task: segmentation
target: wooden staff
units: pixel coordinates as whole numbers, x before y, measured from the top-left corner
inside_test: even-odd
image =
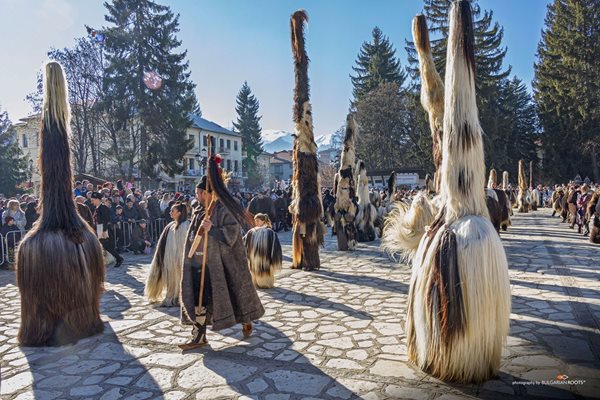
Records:
[[[199,227],[194,238],[194,240],[188,253],[188,258],[192,259],[194,255],[200,244],[202,240],[207,238],[208,231],[207,233],[202,227]],[[210,188],[211,186],[208,171],[209,167],[212,137],[211,135],[207,135],[207,157],[205,170],[206,172],[206,186],[205,190],[210,192]],[[210,218],[214,209],[216,205],[215,197],[213,194],[210,204],[207,204],[208,200],[209,199],[205,199],[205,213],[204,218]],[[206,250],[206,240],[204,240],[204,250]]]
[[[204,286],[206,265],[207,261],[208,230],[202,229],[199,227],[195,238],[188,255],[191,258],[194,254],[198,246],[200,240],[203,239],[203,252],[200,282],[199,297],[199,304],[198,309],[200,313],[202,308]],[[211,154],[212,135],[207,135],[208,145],[206,167],[207,174],[206,175],[206,191],[211,192],[211,184],[208,172]],[[207,204],[209,199],[205,196],[205,209],[206,211],[203,220],[210,219],[213,211],[216,205],[216,199],[213,193],[210,204]]]

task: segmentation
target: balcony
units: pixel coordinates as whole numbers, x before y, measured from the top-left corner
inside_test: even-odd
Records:
[[[201,176],[201,170],[195,169],[187,169],[189,170],[184,170],[184,172],[182,174],[183,177],[197,177]]]
[[[218,149],[218,153],[222,155],[222,156],[227,155],[229,155],[231,151],[231,149],[224,147],[219,147]]]

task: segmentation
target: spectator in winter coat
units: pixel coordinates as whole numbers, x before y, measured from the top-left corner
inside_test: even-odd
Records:
[[[26,221],[25,230],[28,230],[27,231],[31,229],[34,222],[38,219],[39,215],[37,211],[37,205],[38,205],[37,201],[28,202],[25,213]]]
[[[79,196],[83,196],[84,194],[82,183],[83,182],[77,181],[75,182],[74,195],[75,197]]]
[[[27,222],[25,215],[25,213],[21,210],[20,205],[18,200],[12,200],[8,201],[7,210],[3,214],[4,220],[8,216],[12,217],[16,226],[17,226],[19,230],[23,231]]]
[[[166,209],[168,214],[169,213],[170,207],[169,205],[171,200],[171,195],[168,193],[164,193],[164,194],[160,203],[160,207],[161,213],[162,214],[166,213],[165,212]]]
[[[141,218],[139,218],[139,215],[138,211],[134,206],[134,202],[131,198],[127,198],[126,205],[123,210],[123,214],[126,221],[130,222],[134,222]]]
[[[85,203],[85,198],[82,196],[77,196],[75,199],[77,210],[79,214],[88,224],[93,230],[95,230],[95,226],[93,220],[93,214],[92,214],[90,209],[89,208]]]
[[[155,220],[161,217],[161,212],[160,203],[158,199],[158,197],[156,193],[152,193],[150,197],[149,197],[147,201],[148,205],[148,210],[149,216],[151,220]]]
[[[15,221],[13,217],[9,216],[5,216],[4,221],[4,225],[0,229],[0,234],[6,241],[6,246],[1,246],[0,249],[6,253],[0,255],[0,260],[4,260],[5,262],[8,260],[15,260],[14,254],[16,245],[17,245],[21,238],[21,230],[15,225]]]
[[[146,201],[140,201],[138,205],[138,219],[143,219],[148,220],[150,219]]]
[[[147,221],[142,219],[133,227],[131,235],[131,242],[130,249],[136,254],[140,254],[146,251],[146,249],[151,247],[151,239],[147,227]]]

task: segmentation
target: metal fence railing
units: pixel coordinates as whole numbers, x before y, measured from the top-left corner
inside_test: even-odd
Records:
[[[4,238],[2,234],[0,234],[0,265],[4,265],[5,259],[5,242]]]
[[[25,234],[27,232],[17,231],[13,231],[3,234],[5,235],[0,234],[0,265],[7,264],[14,264],[16,260],[16,249],[21,239]]]
[[[16,250],[21,239],[26,233],[26,231],[12,231],[5,234],[0,234],[0,265],[9,264],[14,264],[16,260]],[[114,224],[110,227],[116,249],[128,249],[131,245],[131,239],[133,228],[138,222],[121,222],[120,225]],[[151,242],[156,243],[166,225],[166,220],[162,218],[154,220],[148,221],[147,228],[149,237]]]
[[[121,223],[111,225],[112,232],[111,232],[115,245],[115,249],[129,249],[131,244],[131,238],[133,229],[139,222],[119,222]],[[166,224],[166,220],[161,218],[160,219],[152,220],[147,223],[147,231],[151,242],[157,242]]]

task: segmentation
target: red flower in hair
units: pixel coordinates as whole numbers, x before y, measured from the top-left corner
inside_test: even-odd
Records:
[[[214,158],[216,164],[219,165],[220,165],[223,160],[222,156],[220,154],[216,154],[212,157]]]

